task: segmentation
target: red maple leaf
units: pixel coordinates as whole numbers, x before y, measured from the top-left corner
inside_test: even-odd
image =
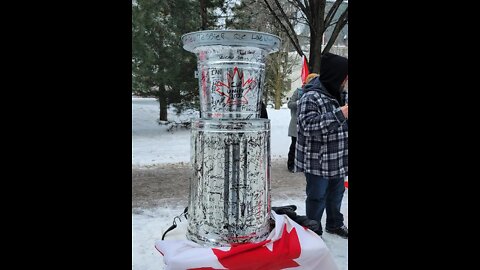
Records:
[[[271,252],[267,247],[263,246],[271,240],[266,240],[259,243],[245,244],[236,246],[232,246],[229,251],[224,251],[217,249],[212,249],[221,264],[226,268],[230,270],[277,270],[299,266],[293,259],[300,257],[301,249],[299,239],[295,227],[288,234],[285,223],[283,230],[282,237],[273,243],[273,248]]]
[[[239,72],[238,67],[234,67],[233,73],[227,74],[227,82],[219,81],[215,83],[215,91],[221,95],[226,97],[226,104],[248,104],[248,100],[245,95],[253,88],[255,84],[255,80],[252,78],[250,78],[245,81],[243,72]],[[241,86],[241,91],[243,88],[242,96],[241,100],[233,99],[230,94],[233,92],[233,88],[237,88]],[[234,79],[236,75],[241,81],[241,85],[233,85]],[[226,88],[226,92],[222,90]]]

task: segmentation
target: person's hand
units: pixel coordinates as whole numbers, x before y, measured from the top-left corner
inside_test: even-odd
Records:
[[[348,119],[348,104],[345,105],[341,107],[340,107],[343,114],[346,119]]]

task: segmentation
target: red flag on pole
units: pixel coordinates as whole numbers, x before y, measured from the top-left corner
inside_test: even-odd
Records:
[[[302,86],[304,84],[307,76],[308,76],[309,72],[307,62],[305,55],[302,56],[303,61],[301,73]]]

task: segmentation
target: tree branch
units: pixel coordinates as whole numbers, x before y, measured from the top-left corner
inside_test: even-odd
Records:
[[[290,22],[287,15],[285,13],[283,9],[278,1],[279,0],[274,0],[277,5],[277,6],[286,22],[288,26],[288,27],[293,34],[292,37],[293,38],[295,39],[296,44],[299,44],[299,42],[295,31],[293,26]]]
[[[326,16],[325,17],[324,25],[330,25],[330,24],[333,19],[333,18],[337,11],[340,6],[340,4],[344,1],[342,0],[336,0],[335,2],[329,10]]]
[[[295,48],[297,52],[300,56],[304,56],[303,52],[300,47],[299,43],[297,43],[295,41],[291,36],[290,32],[288,30],[274,11],[270,5],[267,0],[264,0],[265,3],[270,12],[280,24],[283,29],[284,29],[287,36],[290,40],[292,44]],[[298,42],[298,40],[296,41]]]
[[[306,11],[309,10],[308,3],[308,1],[305,1],[305,5],[299,0],[293,0],[287,2],[294,4],[293,5],[301,10],[303,15],[305,15],[305,18],[308,24],[311,24],[311,14]]]
[[[339,33],[348,22],[348,6],[343,13],[342,13],[337,22],[331,36],[330,37],[327,44],[326,45],[322,52],[322,54],[329,52],[329,51],[333,45],[337,38]]]

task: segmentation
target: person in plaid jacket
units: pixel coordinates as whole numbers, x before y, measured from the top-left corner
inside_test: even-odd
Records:
[[[345,189],[344,180],[348,173],[348,104],[344,104],[341,95],[341,86],[348,74],[348,59],[331,53],[327,53],[322,56],[321,62],[320,75],[311,80],[304,88],[304,93],[299,101],[297,111],[297,136],[295,162],[296,172],[304,172],[306,179],[306,214],[308,218],[320,222],[320,228],[315,233],[322,235],[321,221],[324,210],[326,210],[326,221],[325,230],[329,233],[335,234],[348,239],[348,230],[344,223],[343,215],[340,210]]]

